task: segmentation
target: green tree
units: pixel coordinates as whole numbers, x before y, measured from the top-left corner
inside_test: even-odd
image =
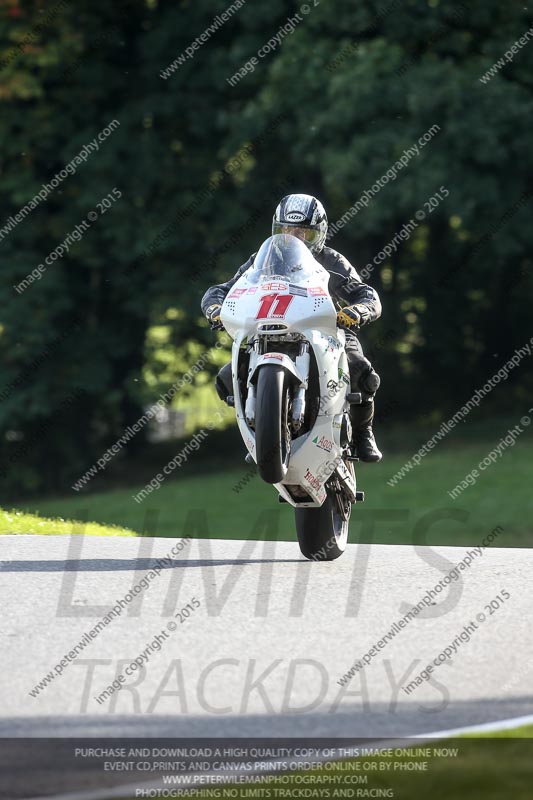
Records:
[[[200,319],[199,302],[205,287],[231,274],[269,233],[271,214],[280,195],[296,190],[320,195],[335,223],[430,129],[439,126],[436,134],[330,241],[359,267],[372,266],[369,280],[383,296],[384,316],[361,337],[383,375],[381,401],[400,400],[397,410],[406,420],[420,412],[441,415],[461,404],[529,336],[532,277],[529,187],[533,171],[530,132],[532,48],[526,45],[488,82],[479,79],[531,25],[524,6],[407,0],[309,3],[305,14],[300,3],[246,4],[222,25],[209,28],[224,9],[219,1],[127,0],[114,7],[102,1],[44,6],[38,1],[13,0],[1,8],[0,124],[2,200],[0,204],[1,308],[0,460],[5,491],[65,490],[140,413],[142,403],[156,398],[214,338]],[[95,152],[10,231],[6,223],[115,119],[117,124]],[[99,215],[90,228],[21,293],[14,290],[95,209]],[[531,394],[531,377],[511,382],[494,400],[502,409]],[[427,214],[391,256],[376,264],[374,258],[421,209]],[[181,355],[161,358],[148,331],[165,325],[166,346]],[[207,30],[208,39],[173,71],[168,68]],[[431,213],[424,204],[443,186],[451,193]],[[255,57],[255,68],[232,86],[228,80]],[[97,205],[115,189],[114,203],[102,214]],[[257,54],[276,34],[279,40],[263,58]]]

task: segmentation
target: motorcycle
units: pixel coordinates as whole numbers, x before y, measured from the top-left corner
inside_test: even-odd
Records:
[[[364,500],[364,494],[357,489],[353,457],[350,452],[351,432],[349,405],[362,402],[361,394],[350,392],[350,378],[345,346],[345,332],[337,327],[336,310],[328,290],[329,273],[314,259],[310,251],[299,238],[287,234],[277,234],[267,239],[260,248],[251,267],[240,277],[226,297],[221,310],[221,321],[232,339],[232,367],[233,395],[226,400],[235,410],[240,433],[262,479],[277,489],[280,502],[289,503],[294,509],[297,536],[301,552],[307,559],[328,561],[338,558],[346,548],[352,505]]]

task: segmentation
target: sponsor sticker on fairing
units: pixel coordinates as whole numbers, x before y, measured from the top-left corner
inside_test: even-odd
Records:
[[[236,288],[227,296],[230,298],[239,298],[244,294],[246,293],[247,289],[245,288]]]
[[[329,352],[333,352],[337,349],[341,349],[342,345],[337,339],[329,335],[325,347],[325,353]]]
[[[333,442],[324,436],[319,437],[317,436],[313,439],[313,443],[319,448],[327,452],[331,452],[334,446],[334,442]]]
[[[255,447],[255,443],[253,439],[250,437],[246,437],[245,443],[247,448],[249,452],[253,451]]]
[[[300,285],[289,284],[289,293],[292,295],[307,297],[308,295],[307,289],[304,287],[298,286]]]
[[[321,481],[308,469],[303,478],[308,482],[310,486],[318,492],[321,491],[322,487]]]
[[[273,282],[265,283],[260,286],[261,291],[272,291],[279,292],[288,291],[289,287],[288,283],[281,282],[277,282]]]
[[[323,287],[319,286],[320,287],[309,287],[308,290],[308,294],[311,296],[318,296],[325,297],[327,296],[327,292],[325,291]]]
[[[339,381],[339,385],[341,380],[348,385],[350,384],[350,380],[348,375],[345,373],[341,367],[339,367],[338,371]]]

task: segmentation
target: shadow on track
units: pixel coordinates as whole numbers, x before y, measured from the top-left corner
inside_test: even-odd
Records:
[[[91,559],[79,560],[75,559],[50,561],[40,560],[33,561],[29,560],[7,562],[2,568],[2,572],[91,572],[152,570],[157,566],[163,569],[188,568],[199,568],[206,567],[285,563],[298,563],[308,561],[302,557],[294,559],[264,559],[237,558],[233,559],[208,559],[174,560],[169,564],[161,564],[161,559]]]

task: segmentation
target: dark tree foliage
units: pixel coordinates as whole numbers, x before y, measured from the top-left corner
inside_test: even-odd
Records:
[[[319,194],[335,223],[433,126],[439,126],[433,138],[346,223],[330,242],[359,267],[372,266],[370,279],[383,297],[384,317],[361,337],[383,376],[382,401],[396,400],[406,421],[418,414],[441,416],[456,409],[531,336],[533,152],[531,138],[533,42],[524,46],[488,81],[479,80],[531,26],[533,15],[523,3],[374,0],[311,0],[304,15],[300,4],[247,2],[173,72],[163,73],[228,6],[218,0],[122,0],[117,4],[94,0],[75,3],[10,0],[0,3],[0,181],[0,255],[2,267],[0,326],[0,480],[6,492],[65,490],[138,415],[149,393],[142,380],[147,330],[175,306],[182,311],[172,322],[175,345],[194,339],[207,345],[213,340],[199,317],[199,299],[207,285],[232,273],[269,233],[271,214],[280,195],[295,190]],[[115,128],[88,157],[15,226],[7,222],[111,123]],[[491,401],[503,410],[531,396],[531,373],[523,364]],[[227,81],[297,14],[301,19],[274,50],[233,86]],[[63,256],[45,265],[45,260],[95,210],[97,217]],[[417,228],[377,265],[373,258],[414,218]],[[14,289],[43,263],[47,269],[21,292]],[[450,194],[432,210],[425,205],[443,186]],[[109,208],[98,207],[116,189]]]

